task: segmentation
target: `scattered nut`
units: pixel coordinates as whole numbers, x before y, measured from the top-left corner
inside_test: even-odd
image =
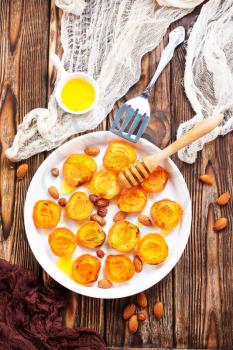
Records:
[[[59,169],[57,168],[53,168],[51,171],[52,175],[55,177],[57,177],[59,174]]]
[[[161,302],[156,302],[154,305],[153,311],[154,313],[154,317],[155,315],[156,319],[160,320],[163,316],[163,304]]]
[[[144,292],[140,292],[142,293],[137,294],[137,304],[141,307],[147,307],[148,301],[147,303],[147,298]]]
[[[108,199],[102,198],[100,198],[96,200],[95,205],[98,207],[105,207],[109,205],[110,201]]]
[[[145,321],[147,318],[145,313],[143,312],[139,312],[137,315],[138,322],[139,321]]]
[[[58,200],[58,204],[62,207],[65,207],[67,203],[66,199],[65,198],[61,198]]]
[[[105,255],[103,250],[99,249],[97,251],[96,249],[96,254],[99,258],[103,258],[104,256]]]
[[[128,325],[129,331],[133,334],[137,332],[138,328],[138,322],[137,315],[134,315],[130,317]]]
[[[23,179],[26,174],[28,171],[28,165],[27,163],[23,163],[25,164],[21,164],[17,169],[16,174],[17,179],[19,180]]]
[[[114,223],[115,222],[123,220],[127,217],[127,213],[122,211],[117,212],[114,216],[113,219]]]
[[[217,219],[213,226],[213,229],[216,231],[220,231],[224,229],[224,227],[225,229],[228,223],[228,219],[224,217],[221,218]]]
[[[214,180],[210,175],[204,174],[199,177],[200,181],[201,181],[206,184],[209,185],[213,185],[214,181]]]
[[[97,200],[101,198],[100,197],[92,194],[90,195],[89,196],[89,200],[95,205]]]
[[[218,204],[222,206],[223,205],[225,205],[229,202],[230,198],[230,193],[228,192],[226,192],[221,195],[219,197],[216,202]]]
[[[97,222],[99,225],[104,226],[106,224],[106,220],[102,217],[96,214],[92,214],[90,217],[90,220],[93,221]]]
[[[85,148],[84,151],[87,155],[92,156],[97,156],[100,152],[100,148],[96,146],[89,146]]]
[[[58,199],[59,197],[59,193],[56,187],[54,186],[52,186],[48,188],[48,192],[52,198],[53,197],[54,199]]]
[[[131,316],[135,314],[136,308],[135,304],[129,304],[124,308],[123,313],[123,319],[126,320],[130,318]]]
[[[107,215],[107,208],[105,207],[100,207],[102,208],[98,208],[97,213],[99,216],[104,217]]]
[[[142,271],[143,264],[141,260],[138,256],[135,256],[133,260],[134,268],[135,266],[135,271],[139,273],[140,272]]]
[[[147,226],[151,226],[153,225],[151,220],[148,216],[144,215],[139,215],[138,218],[138,220],[142,225]]]
[[[111,287],[112,285],[112,283],[108,280],[102,279],[104,280],[99,280],[98,283],[98,287],[101,288],[106,289]]]

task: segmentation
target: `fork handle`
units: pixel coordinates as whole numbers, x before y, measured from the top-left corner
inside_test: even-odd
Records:
[[[143,159],[144,163],[151,173],[157,166],[158,166],[160,162],[166,159],[180,150],[185,147],[212,131],[216,127],[218,126],[223,119],[224,115],[221,114],[216,117],[211,117],[207,118],[200,122],[194,127],[183,135],[173,143],[169,145],[158,154],[152,156],[148,156]]]
[[[169,42],[165,49],[162,51],[159,63],[155,73],[152,79],[146,88],[143,93],[144,96],[149,96],[149,94],[156,81],[163,70],[173,57],[174,51],[177,46],[184,41],[185,36],[185,32],[184,27],[180,26],[176,28],[169,34]]]

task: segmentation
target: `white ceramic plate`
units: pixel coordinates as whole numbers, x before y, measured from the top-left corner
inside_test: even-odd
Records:
[[[157,266],[149,265],[144,265],[142,272],[135,275],[130,281],[120,284],[115,284],[109,289],[99,289],[96,282],[93,286],[86,287],[78,284],[57,267],[56,263],[58,259],[51,251],[48,242],[48,235],[42,230],[38,230],[35,226],[32,218],[33,208],[36,201],[49,198],[47,191],[48,187],[52,185],[56,186],[59,190],[62,197],[70,197],[61,193],[61,185],[62,179],[61,170],[58,178],[51,177],[51,169],[55,167],[61,169],[63,163],[67,156],[73,153],[81,153],[86,146],[95,145],[99,146],[101,150],[100,154],[95,159],[99,168],[102,167],[102,160],[105,151],[110,142],[118,138],[108,131],[99,131],[101,132],[90,133],[76,138],[66,143],[52,153],[39,167],[32,180],[27,193],[24,211],[24,218],[27,237],[31,248],[37,260],[45,271],[54,279],[62,285],[75,292],[91,297],[111,299],[124,297],[135,294],[148,288],[157,283],[169,273],[179,260],[188,240],[191,222],[191,205],[190,196],[186,184],[182,175],[176,166],[171,160],[165,161],[162,165],[170,174],[170,178],[164,190],[160,193],[153,195],[149,195],[148,203],[143,213],[148,215],[152,202],[165,198],[175,200],[180,203],[184,211],[182,220],[178,227],[171,232],[166,238],[169,248],[169,254],[167,260],[163,263]],[[147,140],[141,139],[135,146],[137,150],[139,158],[159,152],[159,149]],[[103,230],[107,233],[112,223],[113,215],[119,210],[115,203],[109,207],[107,218],[107,223]],[[67,222],[61,220],[58,227],[65,226],[76,232],[78,227],[77,223],[71,221]],[[95,255],[95,252],[81,247],[77,247],[72,257],[75,258],[81,254],[88,252]],[[145,233],[154,232],[161,232],[156,228],[148,228],[141,225],[140,229],[142,237]],[[118,254],[118,252],[107,247],[107,243],[105,243],[102,249],[110,254]],[[137,223],[137,216],[132,214],[127,217],[131,222]],[[103,273],[104,259],[101,259],[102,266],[99,278],[103,277]],[[80,187],[79,190],[85,189]]]

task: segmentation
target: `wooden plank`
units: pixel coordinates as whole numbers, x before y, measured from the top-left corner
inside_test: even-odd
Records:
[[[1,51],[0,58],[1,62],[0,79],[0,117],[1,159],[0,172],[1,190],[1,248],[0,256],[12,262],[18,262],[38,273],[39,267],[32,254],[25,236],[23,220],[23,207],[28,185],[35,171],[43,159],[43,155],[33,157],[28,161],[29,165],[29,171],[25,179],[19,182],[15,181],[15,175],[16,165],[10,166],[4,155],[5,149],[10,146],[18,124],[22,121],[24,115],[33,108],[46,105],[47,95],[47,58],[48,36],[48,16],[49,10],[47,2],[42,0],[29,1],[11,0],[4,0],[0,2],[0,33]]]
[[[224,215],[231,219],[232,215],[232,204],[221,209],[215,204],[216,198],[224,191],[232,189],[232,181],[233,169],[231,160],[233,145],[232,135],[228,135],[205,146],[204,150],[198,156],[196,163],[190,166],[182,163],[175,155],[174,159],[186,179],[191,195],[193,207],[193,217],[191,235],[186,249],[180,261],[174,271],[174,333],[175,337],[174,344],[177,348],[189,347],[200,348],[232,348],[231,324],[232,322],[232,221],[227,229],[221,233],[216,233],[212,230],[214,218]],[[185,51],[182,47],[173,59],[171,75],[172,79],[171,95],[174,102],[171,117],[173,121],[172,134],[174,139],[177,128],[181,122],[191,118],[194,114],[187,100],[181,83],[183,76],[183,69],[185,62]],[[198,181],[198,176],[203,173],[210,173],[215,179],[216,185],[209,187],[202,184]],[[186,25],[191,23],[190,16],[180,21]]]

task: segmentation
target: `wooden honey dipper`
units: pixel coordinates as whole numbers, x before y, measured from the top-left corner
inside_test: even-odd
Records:
[[[130,187],[139,185],[140,183],[150,175],[161,162],[177,152],[210,132],[223,120],[223,114],[221,114],[214,118],[210,117],[205,119],[197,124],[197,125],[187,132],[174,142],[162,150],[158,154],[150,156],[145,157],[142,161],[138,161],[132,165],[128,168],[123,170],[119,175],[119,179],[121,183],[124,187]]]

